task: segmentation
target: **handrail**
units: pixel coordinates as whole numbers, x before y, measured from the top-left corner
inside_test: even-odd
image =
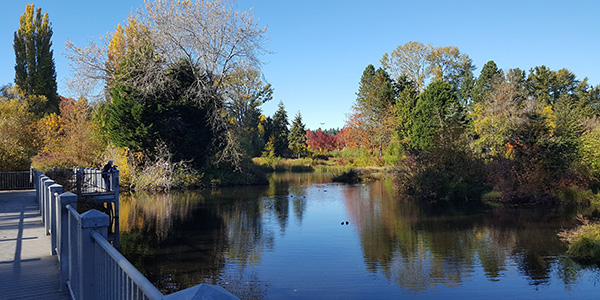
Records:
[[[66,205],[66,208],[71,215],[76,219],[78,223],[81,223],[81,217],[77,210],[70,205]]]
[[[51,253],[58,256],[60,273],[60,290],[70,292],[73,299],[148,299],[152,300],[201,299],[210,294],[211,299],[239,299],[221,287],[202,284],[165,296],[115,248],[107,240],[110,223],[109,216],[95,209],[79,214],[76,209],[78,195],[68,192],[63,193],[63,187],[32,167],[33,181],[40,210],[47,235],[52,235]],[[118,202],[118,187],[114,191]],[[118,171],[114,179],[118,181]],[[115,212],[118,217],[118,204]]]
[[[163,295],[146,277],[142,274],[120,253],[109,243],[103,235],[96,231],[92,232],[92,238],[97,244],[96,253],[98,255],[98,248],[100,248],[108,255],[112,262],[117,264],[120,268],[136,286],[136,291],[141,292],[141,296],[150,299],[162,299]],[[111,292],[110,286],[106,286],[106,292],[109,293]],[[98,265],[101,265],[106,262],[101,261],[97,258]],[[108,273],[115,273],[103,268]],[[110,274],[102,274],[99,276],[106,275],[112,275]]]

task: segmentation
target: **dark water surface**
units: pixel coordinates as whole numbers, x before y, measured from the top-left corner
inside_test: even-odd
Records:
[[[565,256],[566,247],[555,234],[561,229],[574,226],[576,211],[540,209],[482,208],[426,208],[409,201],[403,201],[393,193],[391,182],[381,181],[363,185],[332,184],[327,174],[273,174],[270,186],[226,188],[218,191],[180,192],[163,195],[135,194],[121,199],[122,252],[165,294],[206,282],[221,285],[242,299],[386,299],[409,298],[442,299],[600,299],[600,268],[582,266]]]

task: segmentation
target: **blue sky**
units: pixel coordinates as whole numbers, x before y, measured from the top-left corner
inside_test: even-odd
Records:
[[[274,86],[274,99],[263,107],[265,115],[273,115],[279,101],[283,101],[290,121],[299,110],[308,129],[342,127],[355,100],[361,74],[368,63],[377,66],[382,55],[409,41],[417,41],[435,46],[455,46],[471,57],[477,68],[475,76],[487,61],[494,60],[501,69],[518,68],[528,70],[534,66],[545,65],[554,70],[567,67],[580,79],[588,77],[590,84],[600,85],[600,1],[378,1],[323,1],[261,1],[239,0],[238,7],[243,10],[252,8],[261,25],[268,25],[270,40],[265,47],[273,53],[263,56],[265,79]],[[64,56],[64,42],[68,39],[79,45],[85,45],[89,39],[96,39],[113,30],[118,23],[122,23],[130,12],[143,4],[143,0],[106,0],[102,1],[58,0],[32,1],[49,14],[54,33],[53,45],[59,88],[59,93],[63,94],[65,81],[71,76],[68,62]],[[0,16],[0,85],[14,82],[14,66],[13,35],[18,27],[18,20],[29,1],[14,0],[4,1]]]

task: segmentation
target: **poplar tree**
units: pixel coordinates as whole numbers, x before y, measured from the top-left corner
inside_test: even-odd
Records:
[[[15,73],[15,82],[20,89],[31,95],[45,96],[47,101],[39,107],[34,107],[33,110],[42,113],[50,113],[59,111],[58,107],[59,99],[57,93],[56,75],[53,54],[51,38],[53,33],[47,12],[42,16],[41,8],[37,8],[34,14],[34,5],[30,4],[26,6],[26,12],[21,16],[19,21],[20,25],[19,29],[14,33],[14,49],[16,58]]]

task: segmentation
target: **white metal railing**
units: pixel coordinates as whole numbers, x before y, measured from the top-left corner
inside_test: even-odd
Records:
[[[163,295],[156,287],[133,266],[126,258],[113,247],[108,242],[100,233],[94,232],[91,237],[95,242],[95,257],[96,275],[99,278],[97,287],[99,299],[162,299]]]
[[[107,239],[110,224],[109,216],[95,209],[80,214],[76,211],[78,196],[70,192],[63,193],[62,187],[46,176],[32,168],[37,199],[47,235],[51,235],[51,250],[53,255],[57,255],[59,261],[61,290],[70,292],[72,298],[77,300],[84,299],[162,299],[166,300],[195,299],[239,299],[221,287],[212,285],[202,284],[165,296],[123,256]]]

